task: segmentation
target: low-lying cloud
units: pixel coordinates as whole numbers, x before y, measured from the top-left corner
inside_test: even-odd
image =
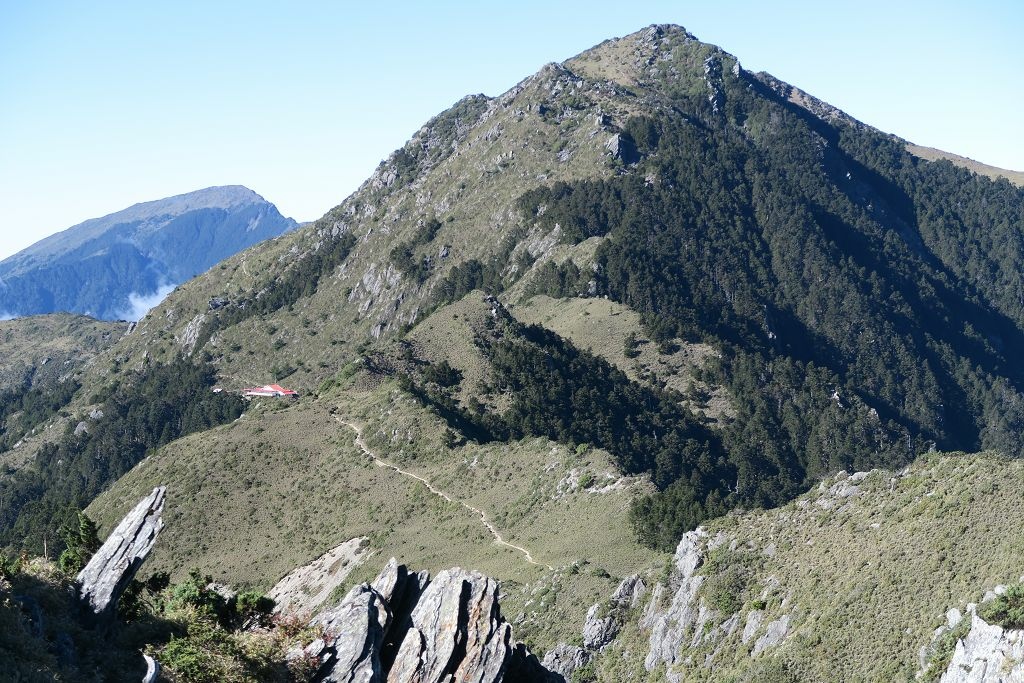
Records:
[[[175,284],[167,284],[159,287],[155,292],[148,294],[142,294],[135,292],[130,293],[128,297],[128,306],[117,314],[118,318],[130,321],[136,322],[146,315],[146,313],[161,302],[176,286]]]

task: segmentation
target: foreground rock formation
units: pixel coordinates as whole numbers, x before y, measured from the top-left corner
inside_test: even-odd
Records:
[[[313,658],[319,667],[316,680],[334,682],[349,681],[403,683],[439,683],[451,681],[482,683],[561,680],[547,672],[522,644],[513,642],[511,627],[500,614],[497,582],[477,572],[455,568],[441,571],[432,580],[426,570],[415,574],[392,558],[373,583],[356,585],[338,605],[317,615],[311,623],[323,629],[323,636],[291,656]]]
[[[1024,683],[1024,631],[1007,629],[987,622],[974,612],[971,616],[970,629],[965,637],[959,640],[946,670],[940,679],[941,683]]]
[[[140,501],[130,513],[124,517],[100,548],[76,577],[80,597],[97,617],[108,617],[113,614],[118,600],[150,552],[163,525],[161,518],[165,496],[165,487],[160,486]]]
[[[358,537],[349,540],[328,551],[314,561],[293,570],[272,587],[268,594],[276,603],[275,611],[299,615],[309,615],[315,613],[327,600],[332,592],[347,578],[351,571],[357,567],[368,557],[369,546],[367,537]]]
[[[919,677],[942,683],[1024,683],[1024,629],[995,623],[1001,610],[995,600],[1010,600],[1013,605],[1009,611],[1016,612],[1019,608],[1020,585],[1008,590],[1006,585],[999,585],[986,593],[980,604],[968,603],[963,612],[957,608],[950,609],[945,616],[945,623],[935,630],[930,643],[921,648],[919,655]],[[986,613],[985,606],[997,605],[996,614]]]

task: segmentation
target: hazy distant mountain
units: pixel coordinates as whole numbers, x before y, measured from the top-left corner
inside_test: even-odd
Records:
[[[82,313],[105,319],[137,319],[177,285],[208,269],[214,264],[258,242],[281,234],[298,226],[294,219],[283,217],[275,206],[242,185],[209,188],[156,201],[141,203],[101,218],[91,219],[49,237],[0,262],[0,312],[8,317],[62,311]]]

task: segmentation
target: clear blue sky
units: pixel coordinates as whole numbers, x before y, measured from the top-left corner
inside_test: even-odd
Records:
[[[675,23],[738,56],[747,69],[765,70],[888,132],[1002,167],[1024,170],[1024,4],[1018,1],[848,2],[598,2],[358,2],[63,2],[0,0],[0,259],[61,228],[144,201],[218,184],[246,184],[298,220],[316,219],[354,190],[384,156],[400,145],[429,118],[468,93],[500,94],[549,61],[561,61],[609,37],[624,35],[652,23]]]

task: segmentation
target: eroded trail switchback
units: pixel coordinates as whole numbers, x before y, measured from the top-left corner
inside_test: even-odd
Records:
[[[355,444],[379,467],[390,469],[403,476],[414,479],[422,484],[432,493],[452,504],[458,505],[477,516],[493,537],[496,543],[521,553],[526,561],[531,564],[554,571],[554,567],[536,561],[528,549],[506,541],[494,525],[488,520],[484,511],[465,502],[454,498],[445,492],[437,488],[427,479],[414,473],[404,470],[398,466],[379,457],[370,449],[364,440],[361,427],[336,416],[336,420],[355,432]]]

